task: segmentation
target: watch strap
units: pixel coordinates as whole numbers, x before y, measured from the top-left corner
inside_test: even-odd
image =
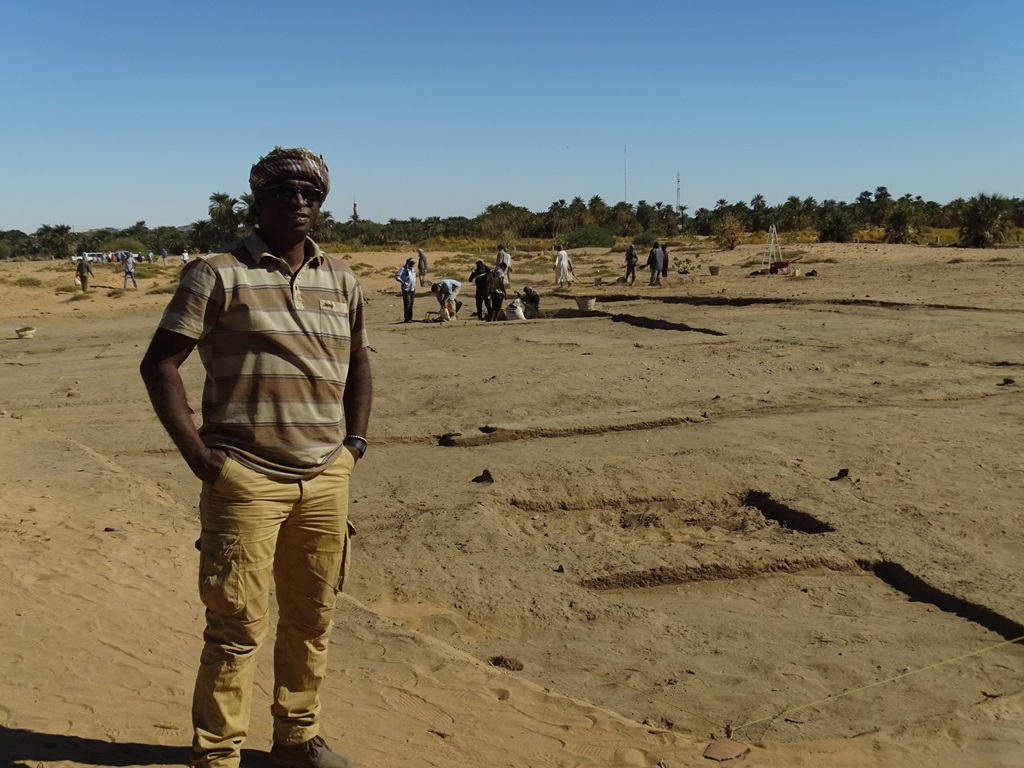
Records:
[[[343,440],[343,445],[351,447],[357,450],[359,454],[359,458],[362,458],[366,453],[368,446],[366,439],[360,436],[350,435]]]

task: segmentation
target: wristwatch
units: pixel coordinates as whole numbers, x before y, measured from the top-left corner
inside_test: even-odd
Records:
[[[343,445],[353,448],[358,452],[358,458],[362,458],[365,454],[368,447],[368,444],[365,438],[359,436],[349,435],[343,441]]]

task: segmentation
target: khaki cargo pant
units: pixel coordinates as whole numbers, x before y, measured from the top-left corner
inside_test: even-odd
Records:
[[[287,744],[301,743],[318,734],[319,686],[324,676],[333,609],[349,565],[348,491],[354,458],[344,449],[333,465],[311,481],[277,482],[229,458],[213,486],[204,484],[200,500],[201,531],[199,589],[206,611],[205,641],[193,699],[193,766],[238,766],[249,720],[256,653],[268,631],[270,581],[274,577],[279,613],[274,655],[273,740]]]

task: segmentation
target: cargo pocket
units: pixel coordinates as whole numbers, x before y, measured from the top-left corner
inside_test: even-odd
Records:
[[[202,532],[198,543],[200,552],[199,583],[200,597],[204,605],[214,613],[221,615],[236,615],[244,609],[244,597],[240,570],[241,540],[237,534],[222,534]]]
[[[349,572],[351,560],[351,550],[352,546],[351,539],[355,536],[356,532],[355,526],[350,521],[346,521],[346,528],[342,559],[339,577],[336,589],[336,593],[341,593]]]

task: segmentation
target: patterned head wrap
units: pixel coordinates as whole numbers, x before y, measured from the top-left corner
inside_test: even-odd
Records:
[[[265,188],[275,181],[282,179],[301,179],[314,184],[328,194],[330,185],[328,169],[322,157],[302,148],[284,149],[276,146],[273,151],[262,157],[251,169],[249,180],[250,187],[254,194],[259,190]]]

